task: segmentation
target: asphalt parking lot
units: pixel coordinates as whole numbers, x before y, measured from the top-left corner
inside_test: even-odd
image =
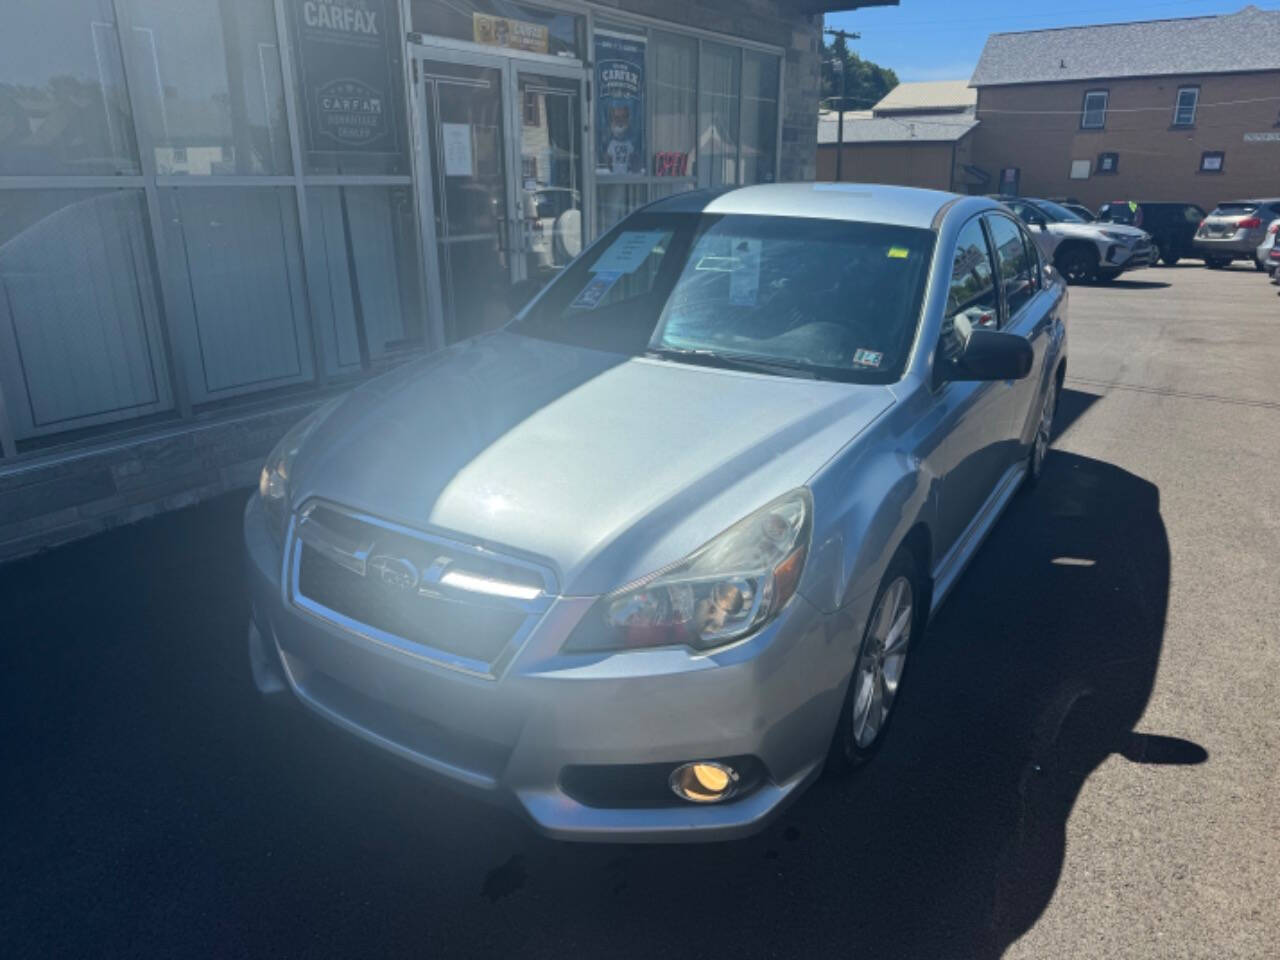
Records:
[[[1213,272],[1188,264],[1071,292],[1071,357],[1056,443],[1041,488],[1016,500],[916,650],[888,743],[869,769],[850,781],[822,780],[763,835],[734,843],[688,847],[576,846],[543,840],[508,813],[469,802],[341,736],[286,702],[260,701],[246,672],[238,523],[243,496],[229,497],[0,568],[0,701],[4,706],[0,895],[0,955],[7,957],[459,956],[580,957],[1272,957],[1280,940],[1280,597],[1280,298],[1263,277],[1241,267]]]

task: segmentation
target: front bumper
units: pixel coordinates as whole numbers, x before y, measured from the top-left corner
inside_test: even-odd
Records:
[[[767,628],[740,644],[706,657],[669,649],[609,655],[562,655],[559,646],[591,604],[591,598],[557,598],[496,677],[482,677],[455,670],[316,618],[294,606],[283,584],[281,551],[268,532],[257,498],[252,498],[244,519],[253,611],[251,660],[278,670],[279,681],[310,709],[348,732],[485,798],[512,806],[546,834],[559,839],[662,842],[735,838],[759,830],[820,773],[853,663],[861,604],[828,617],[798,595]],[[649,804],[589,805],[567,792],[562,781],[567,767],[660,765],[665,771],[690,760],[754,757],[766,773],[750,792],[719,804],[693,805],[675,799]]]
[[[1111,242],[1100,250],[1099,270],[1121,272],[1151,266],[1154,261],[1152,244],[1146,240],[1141,240],[1131,246],[1121,242]]]

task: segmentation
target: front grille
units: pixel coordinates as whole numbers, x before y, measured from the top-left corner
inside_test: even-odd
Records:
[[[542,588],[542,578],[528,566],[502,560],[489,553],[391,527],[324,506],[314,506],[303,512],[303,520],[324,533],[319,536],[300,533],[296,544],[295,595],[316,613],[360,632],[372,631],[480,664],[491,664],[501,655],[513,638],[536,618],[542,606],[451,587],[440,582],[442,571],[455,570],[486,581]]]

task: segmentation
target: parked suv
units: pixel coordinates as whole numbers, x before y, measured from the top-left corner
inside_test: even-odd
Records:
[[[1257,249],[1264,241],[1267,227],[1273,219],[1280,217],[1280,198],[1231,201],[1220,203],[1201,224],[1196,234],[1194,244],[1198,256],[1202,256],[1207,267],[1218,270],[1236,260],[1250,260],[1260,272],[1266,268],[1257,258]]]
[[[1029,226],[1042,252],[1071,284],[1092,280],[1111,281],[1127,270],[1148,266],[1154,261],[1150,235],[1136,227],[1115,223],[1089,223],[1061,205],[1048,200],[1018,197],[997,197]]]
[[[1194,240],[1198,226],[1206,217],[1205,211],[1197,205],[1185,202],[1163,202],[1120,200],[1105,203],[1100,207],[1097,219],[1101,222],[1124,224],[1142,229],[1152,237],[1152,262],[1159,260],[1167,265],[1174,265],[1182,258],[1195,256]]]
[[[1277,242],[1280,238],[1280,219],[1275,219],[1269,225],[1263,243],[1259,245],[1256,255],[1256,259],[1270,275],[1273,283],[1280,284],[1280,246]]]

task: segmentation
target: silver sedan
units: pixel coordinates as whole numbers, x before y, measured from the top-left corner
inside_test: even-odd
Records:
[[[723,839],[756,831],[821,773],[865,764],[885,741],[914,643],[1012,496],[1042,473],[1066,358],[1066,288],[1017,219],[991,199],[870,185],[790,184],[675,196],[634,212],[581,254],[505,327],[405,365],[319,408],[283,439],[268,460],[244,520],[253,602],[249,657],[260,690],[286,691],[331,723],[477,794],[511,804],[548,835],[572,840],[657,841]]]

